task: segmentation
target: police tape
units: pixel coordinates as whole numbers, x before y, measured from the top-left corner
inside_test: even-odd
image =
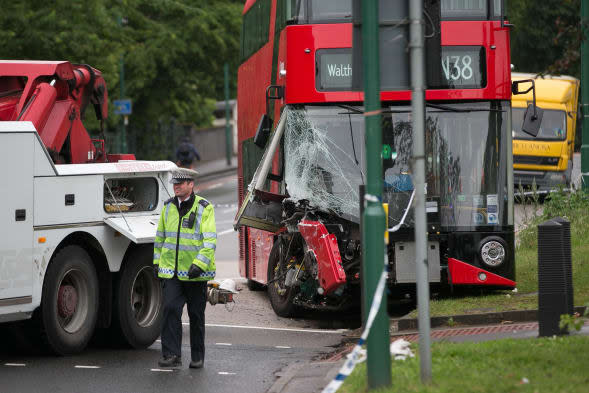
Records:
[[[365,329],[362,334],[358,342],[348,357],[348,359],[340,369],[335,378],[323,389],[322,393],[333,393],[337,391],[344,381],[351,373],[359,362],[362,346],[365,342],[380,306],[384,292],[387,273],[386,264],[378,282],[369,313]],[[385,263],[386,261],[386,253],[385,255]]]

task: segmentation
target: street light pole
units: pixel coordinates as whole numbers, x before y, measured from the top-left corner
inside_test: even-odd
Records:
[[[229,92],[229,67],[228,63],[224,63],[224,84],[225,106],[225,116],[226,122],[225,127],[226,149],[226,154],[227,166],[231,166],[232,144],[232,140],[230,122],[230,115]]]
[[[120,124],[121,130],[120,138],[121,140],[120,149],[121,147],[120,153],[127,153],[126,132],[126,115],[122,115]],[[120,87],[120,98],[122,101],[125,97],[125,82],[124,65],[125,67],[124,60],[124,53],[121,53],[120,60],[120,81],[119,79]],[[118,18],[118,24],[121,29],[123,25],[123,21],[121,15]]]
[[[589,192],[589,175],[584,175],[589,172],[589,44],[587,34],[587,25],[589,22],[589,5],[586,0],[581,1],[581,25],[582,33],[581,56],[581,71],[582,119],[582,135],[581,158],[582,189]]]
[[[364,253],[363,274],[365,318],[368,318],[369,312],[374,296],[378,282],[384,267],[384,232],[386,228],[384,210],[382,204],[382,141],[381,118],[380,83],[379,58],[379,24],[378,14],[379,0],[363,0],[362,5],[362,48],[364,91],[366,163],[366,183],[365,206],[363,217],[363,226],[362,241]],[[385,293],[367,339],[367,372],[368,388],[373,389],[391,385],[391,375],[389,323],[386,308],[387,301]]]
[[[419,345],[421,381],[426,384],[431,381],[430,318],[429,313],[429,288],[427,250],[427,235],[425,201],[425,74],[423,16],[423,0],[410,0],[409,14],[410,18],[410,44],[412,96],[413,130],[413,173],[415,181],[415,239],[418,313]]]

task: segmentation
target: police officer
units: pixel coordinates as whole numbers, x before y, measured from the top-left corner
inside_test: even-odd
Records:
[[[184,306],[187,302],[190,322],[191,361],[190,368],[202,368],[204,364],[205,313],[207,282],[215,277],[216,228],[213,207],[208,201],[194,194],[194,177],[196,171],[181,168],[172,174],[172,180],[175,196],[166,202],[160,216],[154,247],[154,266],[156,275],[163,281],[163,323],[161,336],[162,356],[158,363],[160,367],[176,367],[181,366],[182,315]]]

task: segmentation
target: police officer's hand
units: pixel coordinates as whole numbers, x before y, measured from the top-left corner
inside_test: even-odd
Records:
[[[189,279],[197,278],[198,277],[203,273],[204,273],[203,270],[196,265],[194,264],[192,264],[189,269],[188,274]]]
[[[158,266],[154,265],[153,268],[153,274],[156,280],[159,280],[159,271]]]

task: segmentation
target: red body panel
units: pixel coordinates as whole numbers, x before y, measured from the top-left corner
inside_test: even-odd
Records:
[[[262,113],[266,112],[265,95],[265,88],[271,84],[271,76],[274,39],[274,24],[276,8],[275,2],[273,0],[270,15],[270,24],[268,42],[253,55],[240,65],[238,72],[238,78],[237,101],[242,104],[238,105],[238,201],[240,205],[247,191],[248,184],[243,184],[243,162],[242,141],[253,137]],[[272,234],[264,231],[242,227],[239,231],[240,247],[239,270],[241,276],[255,279],[257,281],[263,283],[267,282],[267,266],[268,258],[272,244]],[[244,14],[249,10],[256,0],[247,0],[244,9]]]
[[[313,251],[317,260],[319,284],[324,289],[326,294],[331,293],[346,282],[346,278],[344,270],[342,266],[341,257],[335,234],[329,234],[325,226],[320,222],[316,221],[302,220],[298,225],[299,230],[307,245],[309,250]]]
[[[286,95],[285,100],[287,104],[306,103],[350,102],[362,102],[364,96],[363,92],[350,91],[330,92],[321,92],[316,90],[315,53],[317,49],[338,48],[352,48],[352,24],[324,24],[322,25],[307,25],[287,26],[286,31],[287,50],[286,75]],[[465,21],[442,22],[442,36],[441,41],[443,46],[484,46],[486,50],[487,72],[487,87],[480,89],[460,89],[426,90],[426,100],[502,99],[508,101],[511,97],[511,81],[509,51],[509,33],[507,28],[501,28],[498,21],[479,22]],[[385,91],[380,93],[382,101],[410,101],[411,91]]]
[[[451,284],[476,285],[501,286],[512,288],[516,287],[516,282],[505,278],[498,275],[453,258],[448,258],[449,280]]]

